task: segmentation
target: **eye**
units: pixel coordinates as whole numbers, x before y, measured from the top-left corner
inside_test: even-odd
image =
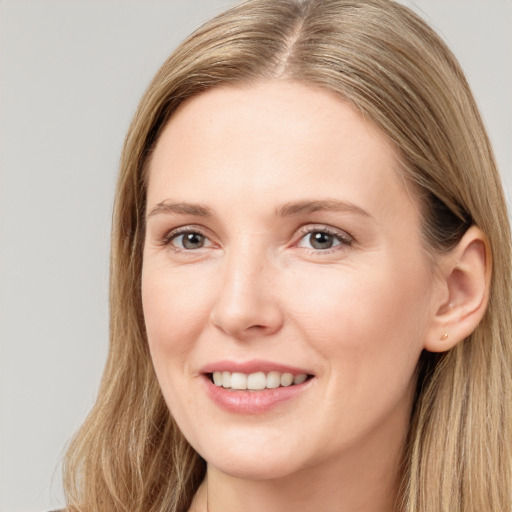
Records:
[[[207,237],[200,233],[195,231],[184,231],[176,233],[172,231],[166,238],[165,243],[173,246],[179,250],[194,250],[202,248],[211,245]]]
[[[319,251],[325,251],[343,245],[351,245],[351,238],[347,235],[332,232],[326,229],[313,229],[315,230],[310,230],[302,237],[297,245],[300,247],[309,248]]]

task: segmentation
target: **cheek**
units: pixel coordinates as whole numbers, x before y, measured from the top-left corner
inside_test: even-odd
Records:
[[[187,272],[182,269],[178,272],[168,268],[160,268],[149,266],[143,270],[142,279],[142,294],[143,310],[148,340],[156,368],[160,364],[159,356],[171,355],[178,357],[185,354],[190,350],[192,341],[197,338],[203,329],[209,314],[209,288],[204,281],[197,276],[187,276]]]
[[[344,367],[344,373],[387,371],[403,362],[409,373],[413,371],[422,348],[428,325],[429,313],[428,309],[431,278],[426,268],[411,261],[403,261],[398,264],[396,259],[389,259],[390,263],[386,265],[386,259],[382,257],[363,268],[318,268],[303,274],[299,281],[291,276],[286,287],[293,292],[287,294],[287,301],[295,322],[318,351],[328,360]]]
[[[323,362],[321,369],[321,381],[326,383],[323,402],[317,406],[319,417],[323,417],[333,432],[343,432],[343,439],[351,439],[368,432],[396,412],[395,427],[405,428],[409,415],[409,410],[415,386],[415,371],[428,324],[428,303],[422,299],[429,288],[430,278],[419,269],[403,268],[403,272],[391,271],[395,266],[386,267],[381,259],[381,266],[370,265],[361,272],[352,272],[345,268],[337,272],[318,269],[295,283],[294,292],[287,295],[296,330],[304,336]]]

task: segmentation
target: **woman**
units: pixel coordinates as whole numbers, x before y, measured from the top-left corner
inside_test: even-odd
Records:
[[[459,65],[441,40],[407,8],[386,0],[327,1],[252,0],[219,16],[199,29],[163,64],[139,105],[124,147],[115,209],[112,256],[111,349],[97,403],[69,449],[65,471],[69,510],[192,511],[241,510],[408,511],[509,511],[512,507],[510,494],[510,238],[505,202],[493,155],[480,117]]]

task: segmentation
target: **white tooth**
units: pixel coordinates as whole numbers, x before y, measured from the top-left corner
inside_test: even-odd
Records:
[[[290,373],[283,373],[281,376],[280,382],[281,386],[290,386],[293,382],[294,378],[292,374]]]
[[[256,372],[258,373],[253,373],[248,376],[247,381],[247,389],[252,390],[261,390],[265,388],[266,384],[266,377],[264,372]]]
[[[280,386],[280,384],[281,374],[276,371],[272,371],[267,374],[266,379],[266,387],[269,388],[276,388]]]
[[[247,389],[247,375],[242,373],[234,372],[231,376],[231,387],[232,389],[243,390]]]
[[[295,376],[293,382],[295,384],[300,384],[304,382],[307,378],[307,374],[299,374]]]
[[[222,381],[223,381],[222,377],[222,373],[218,371],[214,371],[216,372],[213,372],[213,381],[216,386],[222,386]]]
[[[226,388],[230,388],[231,386],[231,372],[225,371],[223,371],[222,374],[222,387]]]

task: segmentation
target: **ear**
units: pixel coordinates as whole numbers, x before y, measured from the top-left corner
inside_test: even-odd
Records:
[[[425,349],[432,352],[442,352],[450,349],[463,340],[473,332],[483,317],[488,303],[491,274],[491,255],[488,240],[484,234],[479,228],[472,226],[466,232],[456,247],[447,254],[442,256],[439,263],[439,285],[436,302],[434,308],[435,314],[425,342]]]

